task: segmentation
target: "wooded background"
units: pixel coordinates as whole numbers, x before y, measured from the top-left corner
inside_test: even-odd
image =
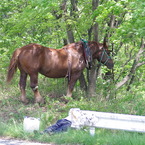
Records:
[[[80,37],[89,40],[94,40],[101,43],[105,37],[109,46],[109,49],[112,50],[112,55],[115,65],[112,71],[108,71],[106,67],[102,66],[97,62],[95,62],[93,67],[89,74],[89,79],[87,79],[86,69],[80,80],[81,88],[87,89],[90,96],[103,97],[109,99],[120,97],[122,97],[128,94],[145,98],[145,43],[144,39],[145,35],[145,0],[3,0],[0,5],[1,21],[0,36],[1,34],[0,47],[0,60],[1,76],[6,73],[10,58],[15,49],[31,43],[36,43],[53,48],[60,48],[65,45],[74,42],[80,41]],[[1,85],[3,85],[3,79],[1,79]]]

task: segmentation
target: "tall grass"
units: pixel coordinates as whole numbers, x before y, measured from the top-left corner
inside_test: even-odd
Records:
[[[115,130],[100,129],[96,129],[96,132],[94,136],[92,136],[90,135],[88,130],[87,129],[83,130],[77,130],[71,129],[66,132],[61,133],[52,135],[47,134],[43,134],[43,135],[38,132],[34,133],[27,133],[23,131],[22,124],[14,121],[12,124],[8,124],[4,126],[1,126],[0,124],[0,130],[1,130],[0,134],[2,135],[6,135],[11,137],[23,139],[32,141],[31,140],[40,142],[49,143],[73,145],[144,145],[145,141],[145,134],[132,132],[119,131]]]
[[[28,116],[37,117],[41,119],[40,131],[42,131],[47,127],[53,124],[59,119],[66,117],[70,108],[79,108],[83,110],[90,110],[106,112],[122,113],[126,114],[145,115],[145,111],[144,106],[145,106],[144,95],[145,91],[141,88],[138,92],[139,87],[131,89],[131,91],[127,92],[123,89],[117,92],[115,96],[117,98],[111,97],[113,98],[107,101],[103,95],[104,94],[106,95],[105,89],[109,85],[101,87],[102,83],[98,84],[97,90],[96,97],[92,98],[84,98],[82,91],[80,91],[78,85],[76,88],[74,94],[74,98],[67,103],[64,101],[63,94],[65,94],[66,88],[66,84],[65,80],[56,80],[50,79],[40,76],[39,83],[39,88],[42,95],[46,99],[46,104],[40,107],[38,104],[33,104],[33,95],[32,91],[29,86],[29,79],[27,85],[27,96],[31,102],[26,106],[19,101],[19,96],[20,94],[18,86],[19,76],[17,72],[16,76],[11,85],[7,85],[5,82],[5,76],[6,72],[4,70],[3,73],[0,73],[0,136],[6,136],[23,139],[39,141],[40,142],[44,142],[60,144],[64,144],[77,145],[75,144],[84,145],[144,145],[145,141],[145,134],[132,132],[119,131],[103,129],[96,129],[95,136],[90,136],[89,131],[79,130],[69,130],[68,132],[52,135],[51,136],[47,134],[42,135],[38,132],[39,133],[27,133],[23,131],[23,117]]]

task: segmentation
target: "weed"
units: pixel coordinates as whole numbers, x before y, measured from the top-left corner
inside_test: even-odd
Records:
[[[0,78],[0,82],[2,87],[0,87],[0,136],[8,136],[16,138],[31,140],[42,142],[50,142],[58,144],[85,145],[125,145],[123,144],[132,145],[140,145],[144,144],[145,140],[145,135],[138,133],[121,131],[117,131],[104,129],[96,129],[96,132],[94,136],[90,136],[89,131],[79,130],[70,130],[66,132],[57,134],[51,136],[47,134],[42,135],[38,132],[39,133],[27,133],[23,131],[23,116],[30,116],[40,118],[41,122],[40,127],[40,132],[49,126],[53,124],[59,119],[67,117],[68,111],[72,108],[79,108],[83,110],[89,110],[105,112],[109,112],[140,115],[145,115],[144,105],[145,107],[143,91],[138,92],[135,88],[129,92],[123,90],[116,92],[116,98],[112,97],[110,100],[106,100],[104,90],[108,85],[102,88],[100,84],[96,90],[101,92],[96,94],[96,97],[88,98],[84,97],[84,92],[80,91],[78,85],[73,94],[73,99],[71,99],[66,104],[67,97],[64,96],[66,89],[66,83],[64,79],[57,80],[51,79],[46,78],[40,75],[40,86],[39,88],[47,103],[40,107],[38,104],[31,103],[26,106],[19,101],[19,96],[20,94],[18,86],[15,84],[18,84],[18,76],[16,75],[11,85],[7,85],[3,82],[5,71],[3,75],[1,72]],[[33,94],[28,83],[27,85],[27,96],[29,100],[33,100]]]

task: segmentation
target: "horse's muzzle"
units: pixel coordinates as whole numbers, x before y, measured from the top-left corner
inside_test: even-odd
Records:
[[[112,69],[114,66],[114,64],[112,63],[108,63],[110,62],[106,63],[106,65],[108,69]]]

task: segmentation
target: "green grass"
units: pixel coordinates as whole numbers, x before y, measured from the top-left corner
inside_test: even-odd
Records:
[[[1,132],[0,133],[1,135],[5,135],[10,137],[23,139],[26,140],[30,140],[47,143],[64,144],[77,145],[75,144],[82,145],[144,145],[145,141],[145,134],[141,133],[130,132],[124,131],[111,130],[103,129],[96,129],[95,135],[93,136],[90,135],[88,130],[87,129],[83,130],[77,130],[71,129],[66,132],[52,135],[45,134],[41,135],[40,133],[27,133],[23,131],[22,123],[20,123],[13,121],[13,123],[12,124],[2,125],[0,128]]]
[[[89,132],[86,127],[86,131],[82,130],[70,130],[66,132],[58,134],[52,135],[51,136],[47,134],[42,135],[39,133],[27,133],[23,131],[23,117],[28,116],[37,117],[41,119],[40,131],[42,131],[47,127],[53,124],[59,119],[61,119],[67,116],[70,108],[79,108],[83,110],[91,110],[103,112],[110,112],[128,114],[145,115],[145,108],[144,110],[145,103],[144,90],[138,91],[138,88],[131,89],[131,92],[127,92],[123,89],[115,93],[115,98],[110,100],[106,100],[103,95],[105,90],[104,87],[98,86],[97,92],[102,92],[100,93],[96,93],[96,98],[84,98],[82,91],[80,91],[78,87],[75,90],[74,95],[74,99],[70,99],[68,103],[65,102],[63,97],[61,97],[65,92],[66,84],[64,80],[60,80],[47,79],[44,77],[40,76],[39,82],[40,86],[40,91],[46,100],[46,104],[40,106],[37,104],[33,104],[33,94],[29,86],[29,80],[27,86],[27,96],[31,102],[27,105],[22,104],[19,100],[19,96],[20,94],[18,86],[18,75],[16,75],[11,85],[6,85],[4,75],[0,75],[0,136],[8,136],[12,138],[17,138],[26,140],[30,140],[42,142],[59,144],[82,145],[144,145],[145,141],[145,134],[141,133],[122,131],[103,129],[96,129],[95,137],[90,136]]]

